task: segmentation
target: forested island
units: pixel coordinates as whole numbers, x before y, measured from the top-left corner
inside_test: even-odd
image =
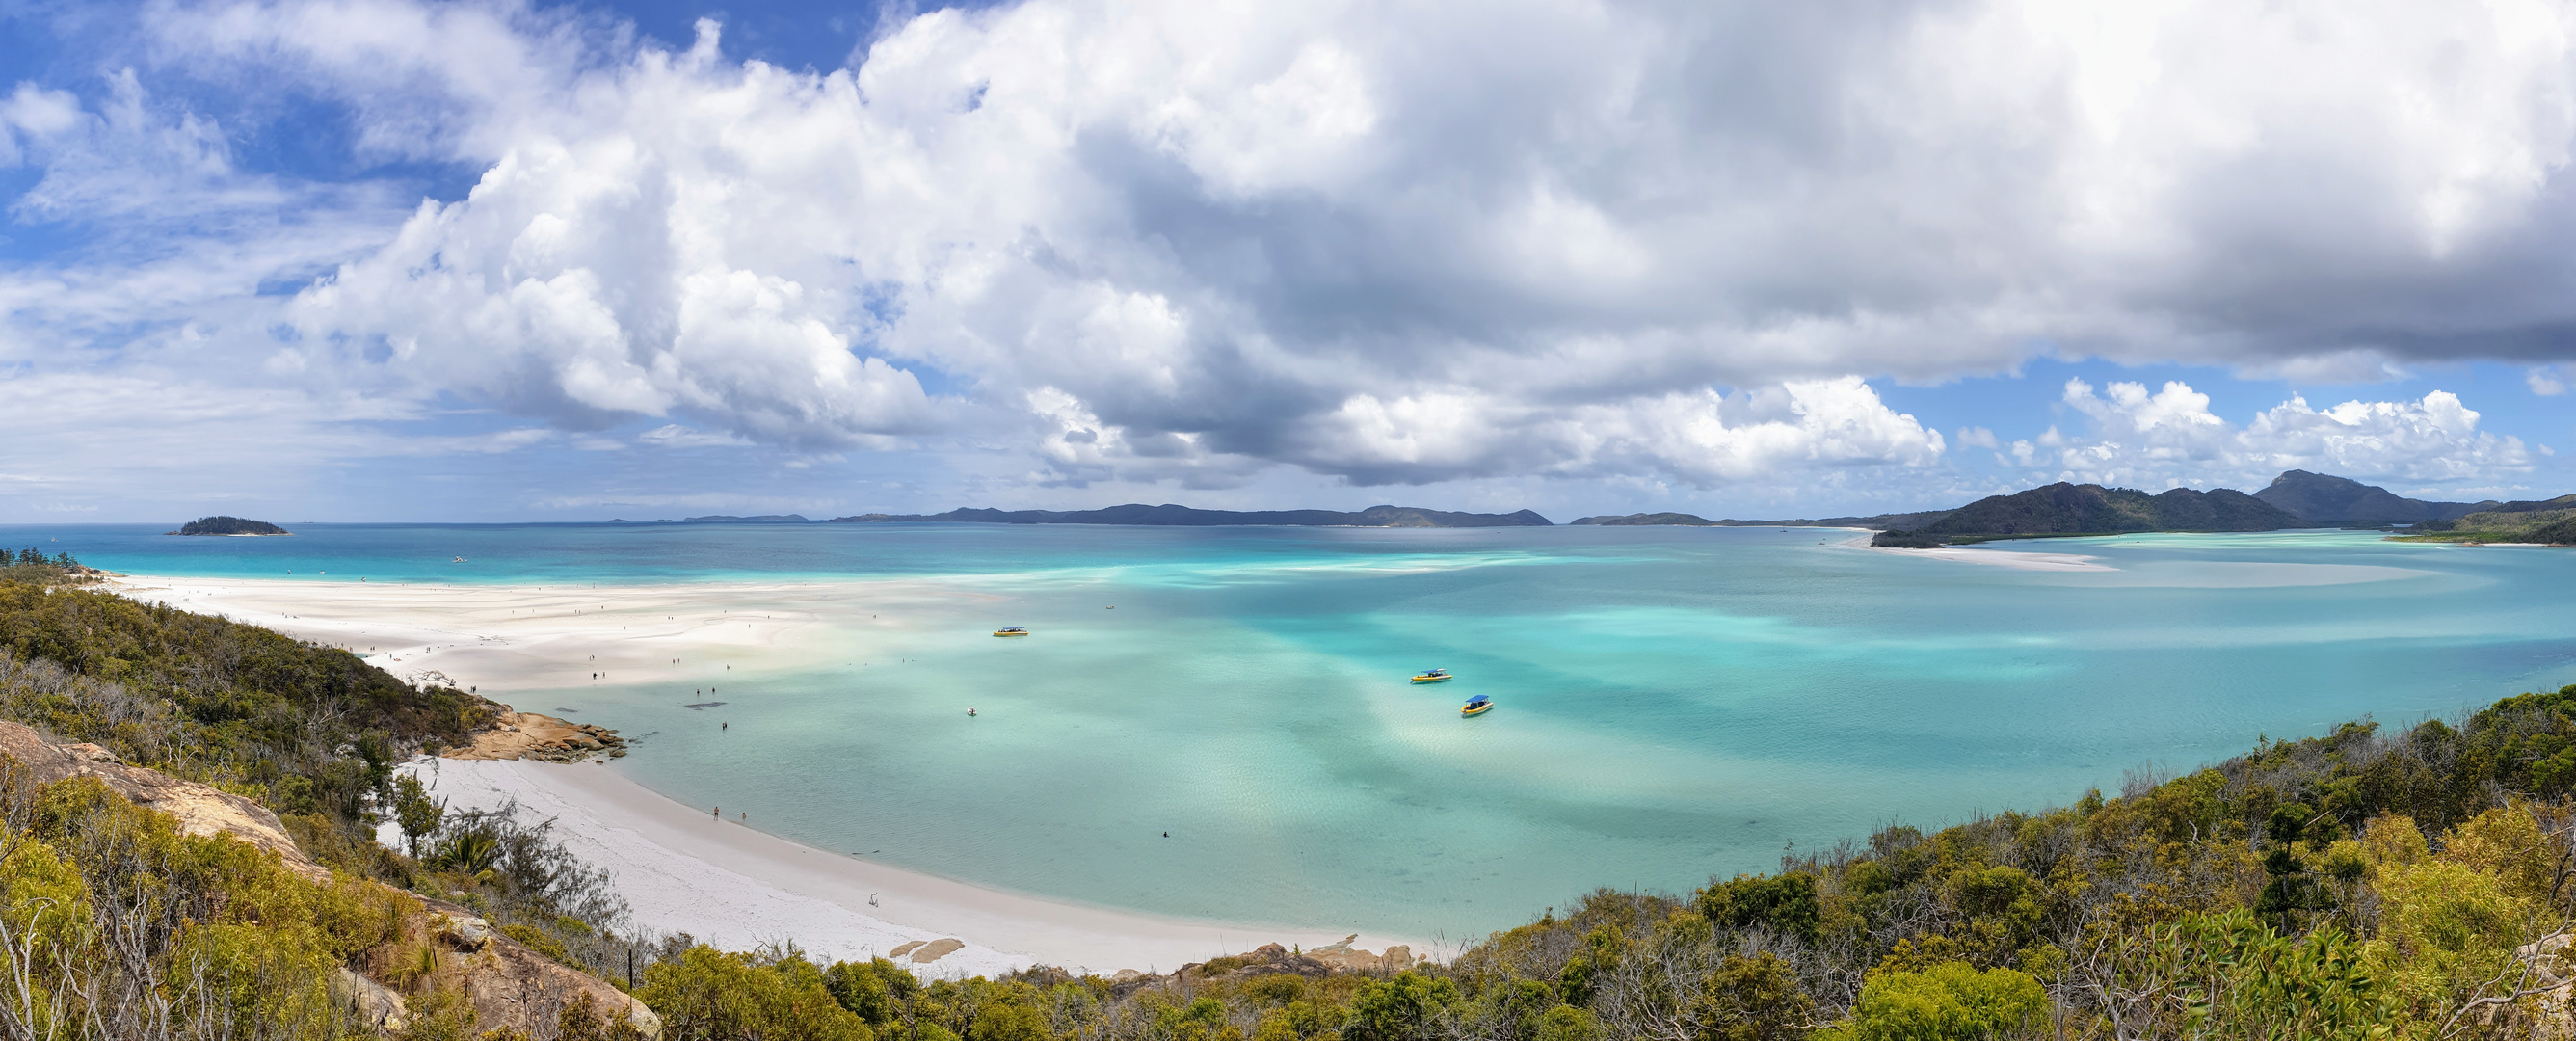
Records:
[[[1355,512],[1320,510],[1248,511],[1204,510],[1172,504],[1158,505],[1128,504],[1096,510],[1068,511],[974,509],[963,508],[932,515],[867,514],[832,518],[838,523],[926,523],[1075,524],[1147,526],[1309,526],[1453,528],[1553,526],[1547,518],[1527,509],[1508,514],[1467,513],[1382,505]]]
[[[292,534],[288,530],[271,523],[224,515],[215,515],[188,522],[179,529],[166,534],[189,536],[274,536]]]
[[[1882,529],[1870,543],[1879,548],[1925,548],[2010,538],[2168,532],[2237,532],[2319,527],[2354,527],[2402,530],[2401,539],[2479,543],[2502,542],[2576,545],[2576,494],[2537,501],[2460,503],[2411,499],[2345,478],[2292,469],[2252,496],[2230,489],[2174,489],[2161,493],[2063,482],[2008,495],[1991,496],[1955,510],[1843,520]]]
[[[1910,531],[1890,529],[1873,538],[1874,547],[1913,548],[2018,537],[2156,532],[2246,532],[2311,527],[2315,524],[2232,488],[2202,492],[2180,487],[2152,495],[2139,490],[2062,482],[2009,495],[1989,496]]]
[[[2545,1035],[2565,1022],[2576,867],[2576,687],[2510,697],[2456,719],[2393,729],[2362,720],[2174,776],[2133,774],[2117,792],[2084,792],[2061,808],[2003,812],[1932,832],[1896,824],[1864,837],[1812,836],[1774,872],[1720,878],[1682,895],[1602,889],[1467,946],[1444,964],[1360,966],[1272,946],[1155,975],[1103,978],[1038,967],[996,978],[926,981],[890,960],[815,964],[790,947],[728,952],[628,924],[605,873],[571,856],[535,818],[444,811],[390,768],[409,754],[460,742],[496,718],[497,706],[451,687],[412,688],[349,654],[238,623],[57,584],[0,581],[0,718],[0,828],[0,952],[23,967],[0,1015],[40,1014],[51,1036],[826,1039],[853,1041],[1369,1041],[1685,1039],[2498,1038]],[[399,823],[403,850],[372,841],[378,818]]]
[[[2419,523],[2407,540],[2470,543],[2527,543],[2566,546],[2576,544],[2576,494],[2545,500],[2479,504],[2479,510],[2452,518]]]
[[[1693,514],[1674,512],[1654,512],[1623,515],[1588,516],[1573,520],[1568,524],[1580,526],[1718,526],[1717,522]]]

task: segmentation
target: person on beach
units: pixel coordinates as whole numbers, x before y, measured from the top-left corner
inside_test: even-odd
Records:
[[[711,816],[719,820],[721,819],[721,809],[719,805],[711,810]]]

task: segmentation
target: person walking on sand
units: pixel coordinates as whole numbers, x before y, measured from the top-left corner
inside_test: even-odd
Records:
[[[719,805],[711,810],[711,816],[715,819],[721,820],[721,810]]]

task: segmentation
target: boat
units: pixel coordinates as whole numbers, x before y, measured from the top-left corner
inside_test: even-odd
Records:
[[[468,562],[467,559],[461,556],[455,556],[451,562],[459,563]]]
[[[998,630],[991,634],[996,637],[1022,637],[1030,635],[1030,631],[1025,627],[1014,626]]]
[[[1411,682],[1418,684],[1427,683],[1443,682],[1456,678],[1445,669],[1435,669],[1426,670],[1411,677]]]
[[[1476,716],[1488,711],[1495,705],[1488,695],[1479,694],[1469,699],[1460,709],[1462,717]]]

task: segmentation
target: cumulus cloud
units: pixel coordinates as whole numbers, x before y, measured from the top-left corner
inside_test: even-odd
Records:
[[[582,433],[639,421],[808,452],[941,435],[1026,452],[1038,481],[1172,480],[1218,487],[1279,465],[1367,484],[1516,475],[1643,477],[1708,487],[1940,461],[1944,436],[1885,406],[1863,377],[1932,381],[2003,371],[2044,354],[2217,363],[2258,375],[2342,381],[2404,378],[2408,363],[2478,357],[2559,362],[2576,309],[2576,203],[2566,171],[2576,133],[2576,12],[2541,4],[2284,3],[2091,6],[2024,0],[1874,6],[1557,2],[1409,8],[1352,2],[1032,0],[895,21],[848,68],[800,72],[729,58],[712,23],[687,50],[645,48],[604,18],[495,0],[159,0],[148,9],[147,65],[246,90],[290,85],[347,107],[357,157],[464,163],[482,172],[469,194],[383,214],[380,199],[318,200],[400,226],[354,252],[302,243],[293,299],[232,299],[218,337],[278,378],[424,400],[448,395]],[[2295,401],[2238,428],[2185,386],[2069,395],[2100,432],[2077,443],[2015,442],[2000,458],[2172,475],[2296,456],[2406,472],[2520,466],[2521,443],[2474,430],[2475,413],[2434,399],[2316,412]],[[158,170],[196,166],[229,190],[300,188],[233,177],[221,136],[185,114],[150,119],[138,81],[89,113],[36,85],[0,105],[10,161],[49,163],[44,213],[109,213],[108,167],[42,158],[73,122],[160,127]],[[1990,429],[1964,429],[1959,444],[1999,446]]]
[[[2147,487],[2223,484],[2254,488],[2285,469],[2304,469],[2366,479],[2438,484],[2499,478],[2530,469],[2534,454],[2519,438],[2478,430],[2480,415],[2448,391],[2434,391],[2415,401],[2349,401],[2320,410],[2297,396],[2235,425],[2209,411],[2209,397],[2176,380],[2152,392],[2138,382],[2115,381],[2100,389],[2078,378],[2064,385],[2063,401],[2092,420],[2092,435],[2069,439],[2052,428],[2044,446],[2016,441],[2009,464],[2038,469],[2058,467],[2058,478]]]

